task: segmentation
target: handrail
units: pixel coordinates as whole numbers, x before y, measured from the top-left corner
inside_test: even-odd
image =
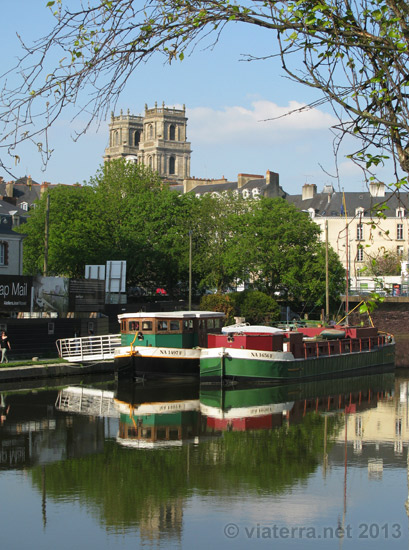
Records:
[[[110,334],[108,335],[84,337],[80,338],[76,337],[72,338],[60,339],[56,341],[57,350],[60,357],[72,362],[107,360],[114,358],[115,349],[121,346],[121,339],[120,334]]]

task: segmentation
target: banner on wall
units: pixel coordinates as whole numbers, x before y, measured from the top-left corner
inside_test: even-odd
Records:
[[[0,309],[10,311],[30,311],[32,286],[33,282],[33,277],[29,276],[7,275],[2,275],[0,278]]]

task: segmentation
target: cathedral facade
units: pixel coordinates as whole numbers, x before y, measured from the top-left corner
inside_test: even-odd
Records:
[[[120,115],[116,116],[112,113],[109,128],[109,146],[105,151],[104,161],[120,158],[124,158],[128,161],[142,163],[158,173],[165,180],[175,184],[181,184],[183,180],[190,177],[190,165],[191,151],[190,144],[187,140],[187,120],[184,106],[180,109],[165,107],[164,103],[160,108],[155,102],[155,107],[150,109],[146,104],[144,116],[131,115],[128,111],[126,115],[121,111]]]

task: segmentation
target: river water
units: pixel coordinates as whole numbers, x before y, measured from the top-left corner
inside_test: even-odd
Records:
[[[1,541],[5,548],[77,549],[200,548],[319,548],[408,548],[408,513],[409,371],[397,371],[337,380],[267,387],[221,389],[208,386],[170,384],[118,385],[110,379],[65,381],[59,388],[2,387],[2,415],[0,430]]]

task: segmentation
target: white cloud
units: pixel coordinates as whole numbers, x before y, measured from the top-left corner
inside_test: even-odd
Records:
[[[192,142],[200,144],[212,143],[210,144],[245,143],[253,145],[259,143],[263,145],[278,143],[284,140],[299,139],[307,132],[327,129],[336,123],[336,119],[331,115],[315,108],[303,110],[306,105],[295,101],[289,101],[288,106],[280,106],[270,101],[259,100],[252,102],[251,109],[239,106],[227,106],[222,110],[200,107],[188,110],[189,126],[189,137]]]

